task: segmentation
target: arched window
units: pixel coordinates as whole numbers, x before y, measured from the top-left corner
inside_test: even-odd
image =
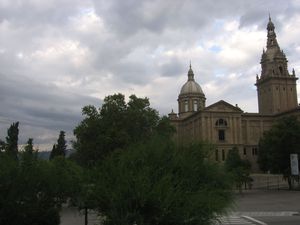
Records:
[[[279,67],[279,70],[281,75],[283,75],[283,69],[280,65]]]
[[[218,119],[215,124],[217,126],[227,126],[227,121],[223,119]]]

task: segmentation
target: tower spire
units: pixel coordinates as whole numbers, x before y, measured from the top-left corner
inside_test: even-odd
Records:
[[[270,48],[275,47],[279,49],[279,46],[277,42],[275,30],[275,27],[271,19],[270,13],[269,15],[269,21],[267,27],[268,34],[267,35],[267,49]]]
[[[191,64],[191,60],[190,62],[190,66],[188,67],[190,67],[188,73],[188,80],[190,81],[194,81],[194,75]]]

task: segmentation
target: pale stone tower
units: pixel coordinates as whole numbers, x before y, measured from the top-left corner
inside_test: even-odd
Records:
[[[296,78],[294,69],[291,75],[289,74],[288,69],[286,56],[279,46],[276,38],[275,27],[269,16],[269,21],[267,27],[267,49],[263,51],[261,62],[261,77],[257,76],[256,84],[257,88],[258,96],[258,106],[260,114],[274,114],[289,110],[294,108],[298,105],[297,101],[296,80],[299,78]]]
[[[182,86],[180,93],[178,97],[178,106],[179,118],[183,118],[190,115],[195,112],[201,110],[205,108],[205,103],[206,99],[204,94],[199,84],[195,81],[194,76],[194,74],[190,63],[190,67],[188,73],[188,79],[186,83]]]

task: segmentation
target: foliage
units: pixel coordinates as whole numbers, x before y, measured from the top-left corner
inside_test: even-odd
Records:
[[[51,161],[38,160],[37,155],[37,150],[34,149],[33,143],[33,139],[29,138],[24,150],[18,153],[18,122],[11,125],[8,131],[6,142],[1,141],[1,150],[6,152],[0,156],[0,224],[11,225],[55,225],[60,223],[60,217],[59,212],[62,205],[69,199],[75,199],[82,191],[82,169],[72,162],[65,159],[61,156],[57,156]],[[64,132],[61,132],[57,146],[65,149]]]
[[[175,127],[171,125],[170,126],[170,121],[168,117],[164,116],[163,116],[159,121],[155,129],[157,135],[167,138],[171,138],[176,131]]]
[[[126,151],[115,151],[109,156],[95,169],[94,185],[91,192],[97,204],[97,209],[107,225],[114,224],[127,225],[137,224],[142,225],[146,224],[167,225],[188,224],[206,225],[212,223],[217,214],[223,213],[232,201],[232,197],[230,189],[231,185],[227,176],[224,172],[217,164],[207,160],[210,147],[206,144],[195,144],[187,147],[177,148],[171,142],[164,138],[153,138],[149,142],[132,146]]]
[[[251,166],[250,162],[247,160],[242,160],[239,153],[238,149],[235,146],[234,148],[229,150],[227,157],[225,161],[225,165],[226,171],[230,172],[235,183],[237,188],[241,191],[243,183],[244,185],[249,184],[252,180],[250,176],[250,172]]]
[[[2,154],[0,157],[0,178],[1,182],[0,187],[0,224],[15,225],[57,225],[60,221],[59,212],[61,205],[68,197],[72,197],[78,193],[81,176],[80,168],[73,163],[58,157],[50,162],[27,157],[21,157],[28,152],[21,153],[20,161],[13,160],[12,158]]]
[[[130,95],[128,103],[125,102],[125,96],[121,94],[116,94],[105,97],[104,102],[101,108],[98,111],[95,106],[85,106],[82,111],[82,112],[85,117],[83,121],[75,128],[74,133],[77,139],[73,146],[78,151],[73,156],[81,165],[95,165],[97,161],[104,159],[108,154],[117,149],[123,149],[134,143],[147,140],[156,133],[160,132],[166,135],[171,135],[172,129],[166,118],[160,119],[157,111],[150,107],[149,98],[139,98],[134,95]]]
[[[18,159],[18,138],[19,130],[18,125],[19,127],[19,122],[15,122],[17,123],[13,123],[7,131],[7,133],[6,142],[0,140],[0,151],[3,151],[12,158],[16,160]]]
[[[91,168],[84,168],[82,171],[81,179],[79,187],[80,187],[76,193],[70,200],[71,205],[76,207],[80,210],[87,209],[94,209],[97,207],[97,203],[96,198],[99,196],[95,196],[96,194],[93,189],[94,189],[94,185],[95,181],[94,177],[95,167]]]
[[[59,137],[57,141],[57,144],[53,145],[52,152],[51,150],[50,156],[50,160],[51,160],[56,157],[58,156],[65,157],[66,145],[65,137],[65,133],[64,131],[60,131]]]
[[[279,173],[283,174],[286,179],[287,177],[289,184],[290,189],[291,187],[291,177],[290,158],[290,154],[294,153],[299,154],[300,152],[300,123],[296,117],[286,117],[277,121],[269,131],[265,132],[259,143],[258,164],[263,171],[269,171],[272,173]]]
[[[5,150],[6,143],[0,139],[0,154],[4,152]]]

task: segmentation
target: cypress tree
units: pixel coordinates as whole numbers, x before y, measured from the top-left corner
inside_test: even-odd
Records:
[[[65,133],[64,131],[60,131],[59,137],[57,141],[57,144],[53,145],[53,146],[50,156],[50,160],[51,160],[56,157],[59,156],[65,157],[66,145],[65,137]]]
[[[31,138],[29,138],[27,142],[27,144],[24,149],[26,153],[29,153],[27,154],[32,155],[34,151],[33,148],[33,139]]]
[[[18,125],[19,127],[19,122],[15,122],[17,123],[13,123],[7,131],[6,144],[5,149],[6,153],[12,157],[13,159],[17,160],[18,158],[18,138],[19,130]]]

